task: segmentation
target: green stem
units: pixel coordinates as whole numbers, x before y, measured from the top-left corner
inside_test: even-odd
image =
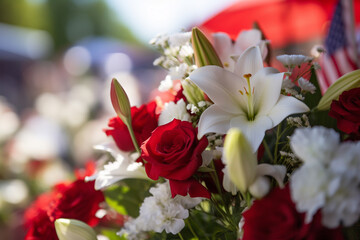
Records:
[[[180,231],[178,234],[181,240],[185,240],[184,239],[181,234]]]
[[[141,151],[139,147],[134,133],[131,122],[130,123],[128,122],[129,123],[125,123],[129,131],[132,141],[136,151],[140,154],[141,154]]]
[[[263,143],[265,150],[271,161],[272,162],[274,162],[274,160],[271,152],[269,147],[266,142],[264,138]]]
[[[185,222],[186,224],[189,228],[191,232],[196,239],[200,239],[199,238],[195,232],[192,227],[189,219],[186,219]]]
[[[277,128],[277,131],[276,136],[277,136],[275,145],[274,154],[274,158],[275,162],[274,162],[276,165],[277,161],[278,146],[280,138],[280,134],[281,124],[279,124]]]

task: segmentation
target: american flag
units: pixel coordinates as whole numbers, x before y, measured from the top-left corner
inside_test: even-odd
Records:
[[[325,42],[326,53],[320,58],[320,62],[321,70],[318,71],[318,77],[320,86],[323,92],[340,77],[345,74],[354,70],[358,69],[356,61],[357,57],[357,51],[354,28],[353,9],[351,0],[339,0],[336,6],[335,10]]]

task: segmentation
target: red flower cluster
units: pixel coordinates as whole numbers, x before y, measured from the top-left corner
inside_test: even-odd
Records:
[[[334,100],[331,105],[331,109],[330,110],[329,115],[337,120],[337,127],[342,131],[348,134],[353,134],[360,135],[360,88],[355,88],[348,91],[344,91],[339,97],[339,100]]]
[[[84,222],[94,227],[100,220],[94,215],[99,209],[99,204],[104,201],[104,197],[102,191],[95,191],[94,186],[94,182],[84,182],[83,176],[75,181],[70,183],[61,183],[56,185],[51,192],[40,195],[32,205],[26,210],[24,217],[24,224],[27,229],[29,229],[25,238],[27,240],[41,240],[45,239],[49,240],[58,239],[56,233],[54,223],[57,218],[67,218],[76,219]]]
[[[249,210],[246,210],[243,214],[245,222],[243,227],[244,233],[243,240],[257,240],[261,239],[274,240],[317,240],[321,239],[334,240],[342,240],[343,238],[340,228],[334,229],[329,229],[321,225],[321,216],[319,212],[315,215],[312,222],[308,224],[304,223],[305,214],[301,214],[296,211],[295,204],[291,201],[289,186],[286,186],[284,189],[276,188],[272,192],[262,199],[254,201],[254,203]]]
[[[155,112],[156,108],[156,102],[152,102],[142,105],[140,108],[132,107],[131,110],[132,126],[134,131],[135,137],[139,145],[140,145],[150,136],[152,131],[158,126],[158,116]],[[110,119],[108,125],[112,129],[106,129],[104,130],[107,136],[112,136],[118,148],[124,151],[134,151],[135,149],[131,139],[130,134],[126,125],[122,121],[119,117],[115,117]]]
[[[190,122],[182,121],[175,119],[173,121],[167,124],[160,126],[153,131],[150,138],[145,141],[141,147],[142,151],[142,158],[148,162],[145,165],[146,173],[151,179],[156,180],[160,177],[163,177],[170,180],[170,186],[173,198],[177,194],[185,196],[189,193],[191,197],[205,197],[210,198],[210,195],[206,188],[193,178],[194,174],[202,164],[202,159],[201,154],[209,144],[205,136],[201,140],[197,140],[197,131]]]

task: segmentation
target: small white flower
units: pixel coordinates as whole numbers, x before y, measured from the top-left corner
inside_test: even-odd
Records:
[[[170,75],[167,75],[165,79],[161,81],[159,86],[158,89],[160,92],[164,92],[169,90],[173,88],[173,83],[172,79]]]
[[[281,88],[283,89],[288,88],[290,89],[294,87],[295,85],[289,77],[289,76],[286,75],[282,83],[282,84]]]
[[[166,124],[170,122],[174,119],[178,119],[182,121],[191,121],[191,117],[189,113],[188,113],[186,109],[186,105],[183,99],[181,99],[176,103],[172,102],[166,103],[164,108],[159,117],[159,126]]]
[[[170,47],[177,47],[185,45],[189,43],[191,38],[191,32],[181,32],[179,33],[175,33],[170,35],[169,37],[169,41]]]
[[[296,129],[294,134],[292,135],[290,145],[294,153],[303,161],[307,164],[310,163],[322,163],[324,164],[329,163],[333,156],[334,150],[338,148],[339,142],[339,136],[334,130],[325,128],[325,127],[318,126],[311,128],[302,128]]]
[[[104,169],[97,172],[91,176],[85,178],[85,181],[91,181],[95,180],[95,189],[97,190],[105,188],[123,179],[132,178],[149,179],[146,173],[142,163],[136,162],[134,161],[138,158],[138,154],[133,154],[129,152],[123,152],[117,149],[116,145],[112,143],[107,145],[99,145],[95,146],[96,149],[110,153],[115,159],[115,161],[107,163],[104,167]]]
[[[286,68],[292,69],[295,67],[307,62],[311,62],[313,59],[312,57],[308,57],[303,55],[281,55],[276,57],[276,59],[282,63]]]
[[[310,92],[312,94],[314,94],[316,90],[316,88],[311,82],[307,80],[302,77],[301,76],[298,80],[299,86],[303,91]]]
[[[178,234],[185,226],[184,218],[185,219],[189,217],[189,212],[187,209],[194,207],[202,201],[202,198],[192,198],[189,196],[180,196],[178,195],[174,198],[171,197],[169,182],[159,183],[148,191],[152,194],[152,196],[145,198],[143,203],[140,208],[140,215],[136,218],[125,224],[123,229],[118,233],[120,236],[125,235],[129,239],[138,239],[135,237],[140,237],[144,235],[144,233],[151,231],[162,233],[165,229],[166,233]]]
[[[183,63],[178,66],[172,67],[169,70],[169,74],[172,80],[174,80],[183,79],[188,72],[188,70],[189,66],[187,64]]]

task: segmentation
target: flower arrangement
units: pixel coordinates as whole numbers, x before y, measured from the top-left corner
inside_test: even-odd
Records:
[[[263,39],[260,31],[255,29],[241,32],[234,42],[224,33],[214,34],[212,44],[199,29],[195,28],[190,32],[159,36],[150,42],[163,54],[153,63],[168,70],[168,75],[160,84],[155,100],[138,107],[131,107],[125,90],[114,78],[110,90],[111,100],[117,116],[109,120],[105,133],[114,140],[114,144],[100,145],[95,148],[104,152],[108,158],[96,167],[95,172],[66,185],[57,186],[50,194],[40,199],[26,213],[31,230],[28,234],[28,239],[56,239],[54,233],[60,239],[239,239],[247,240],[272,239],[354,239],[359,236],[360,198],[360,117],[360,70],[344,75],[321,96],[315,72],[318,66],[313,58],[300,55],[284,55],[276,57],[287,69],[282,72],[270,66],[268,61],[269,41]],[[33,220],[34,211],[41,215],[41,220]]]

